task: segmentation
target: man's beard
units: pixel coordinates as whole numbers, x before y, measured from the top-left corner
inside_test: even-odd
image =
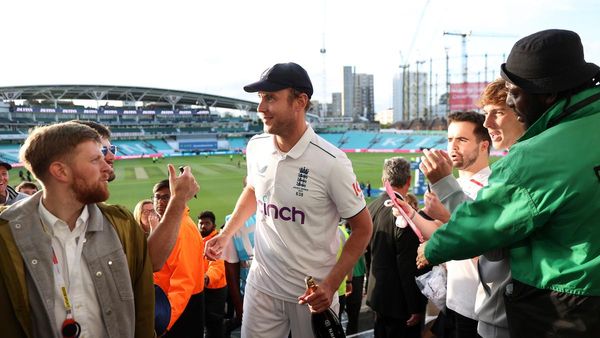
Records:
[[[84,204],[90,204],[107,201],[109,194],[107,183],[103,184],[99,182],[95,185],[87,184],[84,178],[80,176],[76,176],[75,181],[72,188],[75,194],[76,199],[80,202]]]
[[[474,164],[476,162],[478,158],[478,154],[473,154],[475,155],[470,154],[472,155],[466,155],[460,156],[462,160],[455,162],[457,163],[453,163],[453,165],[456,169],[463,170],[468,168]]]

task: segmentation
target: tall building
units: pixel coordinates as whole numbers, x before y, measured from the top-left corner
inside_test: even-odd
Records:
[[[317,100],[311,100],[311,112],[320,116],[321,117],[337,117],[342,116],[342,94],[339,92],[335,92],[331,94],[331,103],[324,102],[320,102]]]
[[[356,113],[360,116],[365,118],[369,121],[374,121],[374,91],[373,74],[355,74],[355,83],[354,106]]]
[[[393,110],[391,109],[385,109],[387,110],[380,111],[375,114],[375,120],[379,122],[380,122],[381,125],[389,125],[391,124],[395,121],[393,115]]]
[[[344,86],[343,97],[343,108],[342,110],[343,116],[356,118],[360,117],[368,119],[370,121],[374,121],[374,82],[372,74],[364,74],[356,73],[352,66],[344,66],[343,71]]]
[[[335,92],[331,94],[332,96],[331,109],[329,110],[330,116],[341,116],[342,114],[342,93],[338,92]]]
[[[353,67],[349,66],[344,66],[343,69],[343,104],[342,115],[345,117],[354,117],[354,111],[353,107],[354,103],[354,72]]]
[[[417,118],[430,118],[432,114],[429,111],[428,98],[429,93],[428,74],[425,72],[411,72],[407,70],[401,72],[393,78],[393,110],[394,122],[401,121],[408,121]]]

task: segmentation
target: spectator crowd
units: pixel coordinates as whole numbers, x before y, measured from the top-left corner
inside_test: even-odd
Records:
[[[423,149],[419,168],[430,184],[419,208],[419,199],[409,193],[414,173],[409,162],[400,157],[391,157],[382,164],[381,185],[390,188],[379,196],[369,181],[366,187],[367,204],[348,156],[318,135],[305,120],[314,88],[306,71],[296,63],[278,63],[262,73],[259,80],[244,87],[245,92],[259,93],[258,113],[264,124],[264,133],[253,137],[247,146],[247,170],[237,202],[230,215],[215,215],[210,209],[192,216],[186,203],[202,192],[190,168],[167,165],[168,177],[148,188],[149,199],[140,200],[133,210],[106,203],[115,174],[114,163],[117,151],[108,128],[97,122],[73,120],[34,128],[20,149],[20,184],[14,188],[7,183],[13,164],[0,161],[0,327],[6,337],[227,337],[239,327],[242,337],[312,338],[311,315],[331,308],[340,316],[347,313],[346,335],[359,333],[359,316],[363,302],[373,311],[374,337],[600,337],[600,250],[598,216],[600,209],[600,136],[600,67],[585,61],[580,37],[574,32],[554,29],[537,32],[516,42],[501,69],[501,77],[488,84],[477,103],[480,111],[456,112],[449,115],[447,150]],[[423,285],[433,285],[444,297],[433,302]],[[489,156],[492,147],[508,154],[491,165]],[[307,290],[304,277],[313,276],[318,286]]]

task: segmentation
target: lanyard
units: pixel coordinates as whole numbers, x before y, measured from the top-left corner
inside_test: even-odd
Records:
[[[55,282],[60,288],[61,294],[63,298],[63,301],[67,315],[67,319],[73,319],[72,306],[68,296],[68,291],[64,277],[61,270],[55,250],[52,244],[52,258],[54,274],[54,278]],[[73,272],[77,272],[80,264],[83,245],[84,239],[80,235],[76,248],[74,260],[69,274],[71,276]],[[71,289],[72,284],[70,282],[69,289]],[[69,278],[69,280],[74,280],[74,278]]]
[[[75,321],[74,318],[72,305],[68,295],[68,289],[72,289],[73,283],[70,283],[68,288],[67,288],[65,279],[61,270],[54,244],[54,238],[52,238],[51,249],[52,247],[52,259],[55,284],[59,286],[66,313],[66,318],[62,325],[61,332],[64,337],[78,337],[81,331],[80,324]],[[70,277],[75,273],[80,273],[79,269],[82,255],[83,245],[85,238],[84,236],[87,228],[87,224],[85,224],[79,237],[75,251],[75,255],[71,264],[67,264],[71,267],[69,270],[69,281],[76,280]],[[41,221],[44,229],[48,234],[47,228],[43,221]]]

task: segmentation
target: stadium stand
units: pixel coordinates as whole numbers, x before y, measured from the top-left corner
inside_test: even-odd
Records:
[[[446,132],[424,132],[408,132],[404,133],[388,132],[382,132],[374,135],[365,148],[380,150],[408,150],[413,151],[420,150],[423,148],[434,148],[445,149],[446,143]],[[346,133],[344,137],[352,138],[354,134],[349,135]],[[361,144],[365,146],[365,141],[364,137],[370,137],[368,136],[364,136]],[[343,148],[351,148],[345,142]],[[355,141],[358,138],[354,137]]]
[[[173,152],[173,149],[166,141],[161,139],[162,140],[152,139],[154,140],[150,140],[144,141],[150,145],[149,148],[150,148],[158,152],[167,153]]]
[[[111,142],[117,146],[118,152],[117,150],[117,155],[143,155],[155,153],[151,148],[147,148],[143,141],[135,140],[115,140]]]
[[[166,156],[176,156],[221,151],[243,151],[252,136],[263,131],[263,124],[255,114],[257,103],[205,94],[147,88],[107,86],[28,86],[24,87],[0,87],[0,154],[1,158],[8,162],[17,162],[19,145],[26,137],[29,129],[35,126],[77,119],[97,121],[106,125],[111,129],[113,141],[118,147],[118,156],[143,156],[151,154],[162,154]],[[321,118],[317,115],[308,114],[307,120],[313,127],[315,131],[335,146],[348,151],[418,151],[424,148],[445,148],[447,122],[445,118],[436,118],[432,120],[417,119],[395,123],[391,130],[380,130],[377,123],[366,121],[355,121],[350,117],[333,117]],[[248,112],[247,116],[235,116],[226,112],[221,118],[214,110],[216,108],[236,109]],[[95,107],[79,105],[79,100],[95,103]],[[100,100],[107,104],[98,106]]]
[[[319,135],[332,144],[339,147],[340,146],[340,142],[342,139],[344,135],[343,133],[320,133]]]
[[[17,163],[20,161],[18,161],[20,145],[16,144],[4,144],[0,143],[0,159],[3,161],[10,163]]]
[[[369,148],[369,146],[377,134],[378,133],[371,132],[353,131],[349,131],[344,134],[343,138],[345,142],[339,146],[343,149],[354,149]]]
[[[232,138],[228,138],[229,143],[229,147],[231,150],[238,149],[245,149],[247,144],[248,139],[247,138],[239,137],[230,137]]]

